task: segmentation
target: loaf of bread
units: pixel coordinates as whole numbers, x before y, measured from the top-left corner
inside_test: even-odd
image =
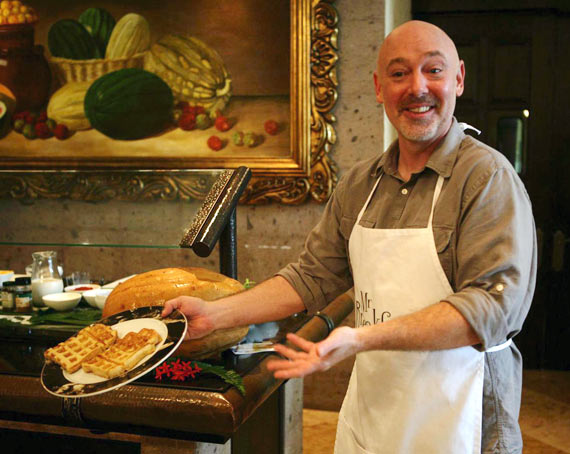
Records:
[[[167,301],[179,296],[194,296],[209,301],[243,291],[244,287],[240,282],[223,275],[207,269],[195,267],[181,267],[159,269],[139,274],[118,285],[107,298],[103,311],[103,317],[107,317],[116,313],[145,306],[163,305]],[[208,356],[228,348],[243,339],[247,333],[248,326],[214,331],[216,332],[197,340],[186,341],[182,343],[176,354],[198,359]]]

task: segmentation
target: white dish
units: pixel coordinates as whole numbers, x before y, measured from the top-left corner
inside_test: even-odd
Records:
[[[90,290],[92,290],[97,289],[101,287],[99,284],[78,284],[74,285],[66,286],[64,289],[65,292],[77,292],[82,294]]]
[[[137,379],[157,367],[176,351],[183,339],[186,331],[187,325],[185,316],[177,310],[173,311],[167,318],[162,318],[163,306],[146,306],[130,311],[120,312],[97,322],[117,329],[119,337],[127,333],[125,332],[142,329],[145,325],[158,330],[163,340],[151,357],[139,364],[124,375],[95,383],[77,383],[69,381],[64,375],[61,367],[54,362],[48,360],[44,364],[41,375],[41,383],[46,391],[59,397],[84,397],[98,395],[118,388]],[[130,324],[129,321],[144,320],[141,324]],[[148,318],[158,321],[161,326],[152,321],[147,322]],[[152,325],[146,325],[146,323],[152,323]],[[167,330],[166,335],[163,326]]]
[[[117,335],[119,339],[123,337],[130,332],[138,332],[144,328],[155,329],[159,334],[162,340],[156,346],[155,352],[161,350],[163,344],[168,335],[168,330],[164,322],[156,319],[149,318],[145,319],[137,319],[124,321],[110,327],[117,331]],[[82,368],[72,374],[62,370],[64,376],[69,382],[79,384],[87,384],[100,383],[108,380],[107,378],[101,377],[95,374],[85,372]],[[133,369],[145,362],[154,355],[154,352],[142,358]]]
[[[120,284],[126,281],[135,276],[137,275],[135,274],[128,276],[104,285],[103,286],[102,288],[107,289],[113,289]]]
[[[83,292],[82,296],[89,305],[94,308],[98,308],[97,307],[95,299],[97,294],[98,289],[92,289],[94,290],[90,290]]]
[[[98,309],[103,310],[106,300],[109,295],[113,290],[114,289],[105,289],[101,288],[96,290],[95,300],[95,304]]]
[[[81,294],[76,292],[64,292],[62,293],[55,293],[43,296],[42,299],[44,304],[49,307],[57,311],[69,311],[75,308],[78,304],[81,299]]]

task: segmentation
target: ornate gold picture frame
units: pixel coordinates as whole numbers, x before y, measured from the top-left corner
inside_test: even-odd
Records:
[[[243,166],[251,168],[253,176],[241,200],[244,204],[259,204],[271,202],[298,204],[310,199],[322,203],[328,199],[336,183],[336,169],[330,154],[336,140],[333,109],[337,99],[338,83],[336,79],[338,15],[333,5],[334,0],[280,0],[274,3],[255,0],[221,1],[237,21],[241,17],[246,31],[259,18],[248,19],[254,7],[257,15],[263,2],[272,5],[272,11],[289,17],[267,18],[277,25],[261,24],[258,33],[281,26],[289,30],[289,40],[285,39],[287,55],[272,55],[267,68],[282,66],[273,62],[289,62],[288,95],[273,96],[266,91],[279,84],[279,77],[270,73],[260,82],[252,85],[256,104],[244,104],[247,115],[258,108],[262,112],[254,121],[238,118],[229,118],[234,124],[231,130],[221,134],[212,127],[208,130],[185,133],[179,130],[163,135],[131,141],[114,141],[94,130],[81,131],[66,141],[59,141],[54,137],[44,140],[27,141],[13,132],[0,140],[0,197],[24,198],[63,198],[91,201],[112,199],[132,201],[150,199],[171,200],[202,197],[208,189],[208,171]],[[253,131],[257,142],[253,147],[236,147],[236,133],[247,133]],[[77,15],[85,6],[50,17],[46,1],[34,2],[45,6],[46,21],[53,23],[61,17]],[[216,135],[222,138],[225,148],[218,152],[206,148],[206,137]],[[268,134],[263,121],[275,117],[280,121],[278,135]],[[47,56],[47,24],[43,29],[36,27],[36,43],[43,45]],[[195,137],[201,147],[197,152],[186,152],[190,148],[198,148],[190,142],[176,141],[176,137]],[[269,43],[258,52],[267,54],[269,49],[276,48],[275,53],[280,51],[279,42]],[[194,2],[166,1],[171,6],[192,5]],[[140,1],[141,14],[154,2]],[[259,105],[276,104],[264,111]],[[263,36],[257,36],[258,43],[264,41]],[[91,141],[97,136],[102,138],[97,142]],[[38,5],[40,21],[42,10]]]

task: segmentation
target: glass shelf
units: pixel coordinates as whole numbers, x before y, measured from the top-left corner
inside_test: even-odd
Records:
[[[209,191],[224,171],[223,169],[189,171],[196,182],[192,197],[182,200],[147,200],[138,202],[114,200],[91,202],[72,200],[35,199],[31,200],[0,199],[0,269],[12,270],[17,274],[22,274],[31,263],[32,253],[44,250],[55,250],[66,277],[75,271],[88,272],[95,282],[107,282],[153,269],[169,266],[197,266],[217,270],[219,266],[218,253],[213,253],[207,258],[198,257],[193,250],[178,246],[189,228]]]
[[[0,246],[20,246],[24,247],[29,246],[50,248],[48,247],[85,247],[100,248],[104,247],[117,248],[137,248],[160,249],[178,249],[179,245],[169,244],[171,245],[164,244],[160,245],[138,244],[120,244],[86,243],[58,243],[36,242],[0,242]]]

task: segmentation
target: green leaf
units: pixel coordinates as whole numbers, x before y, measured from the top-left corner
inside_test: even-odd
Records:
[[[251,288],[255,286],[256,284],[256,282],[248,280],[250,279],[248,278],[247,277],[243,285],[246,290]]]
[[[58,312],[50,310],[43,312],[35,312],[30,319],[30,323],[33,325],[46,324],[60,324],[80,326],[87,326],[101,319],[101,310],[89,308],[87,309],[81,309],[68,312]]]
[[[201,373],[210,373],[216,375],[221,378],[227,383],[237,388],[244,397],[246,393],[242,377],[238,373],[233,370],[227,370],[222,366],[214,366],[203,362],[195,361],[195,364],[202,369]]]

